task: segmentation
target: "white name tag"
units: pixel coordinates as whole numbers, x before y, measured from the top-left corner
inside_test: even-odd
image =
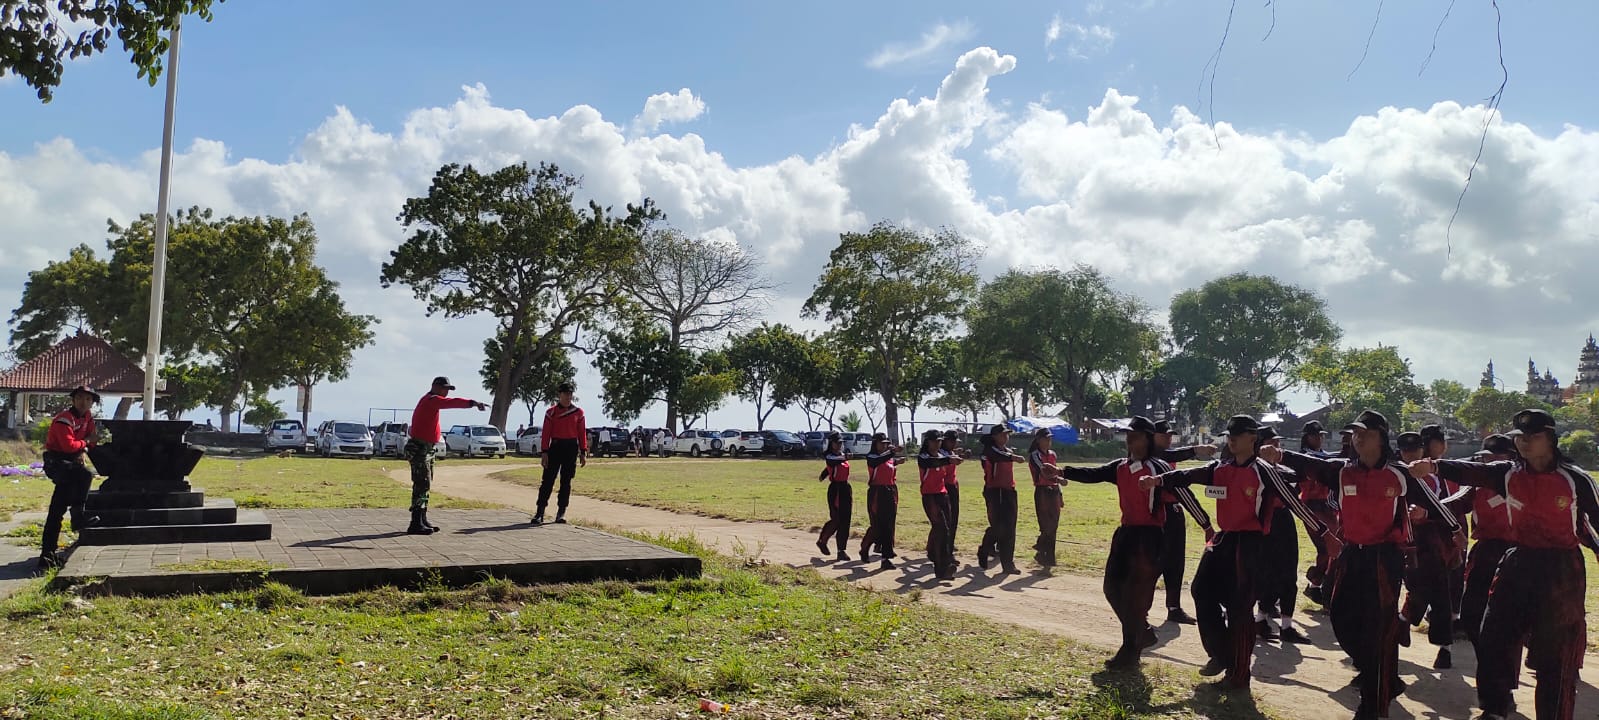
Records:
[[[1497,508],[1505,504],[1506,500],[1503,496],[1495,495],[1487,500],[1487,503],[1490,508]]]
[[[1348,496],[1357,496],[1358,486],[1354,485],[1344,485],[1342,491],[1343,495]]]
[[[1206,486],[1204,491],[1205,497],[1218,500],[1225,500],[1227,497],[1227,492],[1228,488],[1223,486]]]

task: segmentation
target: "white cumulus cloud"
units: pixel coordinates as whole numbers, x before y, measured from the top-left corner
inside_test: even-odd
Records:
[[[939,23],[923,33],[917,41],[889,43],[872,55],[866,62],[867,67],[879,69],[894,65],[928,59],[941,50],[966,42],[974,36],[975,31],[969,22],[963,20],[953,23]]]
[[[642,112],[635,120],[635,126],[644,132],[653,132],[666,123],[680,123],[693,120],[703,115],[707,108],[705,102],[688,88],[683,88],[675,93],[661,93],[652,95],[646,99]]]
[[[1084,60],[1107,53],[1116,39],[1116,32],[1108,26],[1096,24],[1086,25],[1065,21],[1058,12],[1052,18],[1045,31],[1045,48],[1050,60],[1055,59],[1054,47],[1057,42],[1065,38],[1065,50],[1068,57],[1077,60]]]

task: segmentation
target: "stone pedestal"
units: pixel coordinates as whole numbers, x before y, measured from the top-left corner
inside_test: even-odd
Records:
[[[79,531],[79,545],[143,544],[261,540],[271,538],[271,524],[257,512],[241,522],[233,500],[205,500],[203,491],[190,486],[187,477],[203,455],[203,451],[184,442],[184,435],[191,425],[190,421],[101,420],[111,433],[112,442],[89,449],[89,458],[98,472],[106,476],[99,489],[90,493],[85,504],[89,514],[100,516],[100,524]]]

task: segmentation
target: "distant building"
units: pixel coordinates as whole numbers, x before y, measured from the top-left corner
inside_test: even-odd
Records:
[[[1492,389],[1496,387],[1497,383],[1495,376],[1493,363],[1490,359],[1485,370],[1480,379],[1479,388]]]
[[[1534,361],[1529,357],[1526,390],[1526,394],[1534,398],[1551,405],[1561,405],[1562,390],[1558,381],[1547,368],[1541,377],[1538,373]]]
[[[1577,376],[1572,385],[1576,394],[1586,395],[1599,390],[1599,345],[1591,333],[1586,344],[1580,354]]]

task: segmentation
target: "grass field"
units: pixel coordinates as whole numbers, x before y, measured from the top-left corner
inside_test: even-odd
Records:
[[[90,602],[29,590],[0,603],[8,630],[0,636],[0,717],[55,719],[333,717],[337,718],[688,717],[704,697],[731,705],[730,717],[1077,718],[1262,718],[1246,699],[1193,690],[1197,675],[1152,662],[1139,674],[1106,674],[1098,666],[1105,653],[1052,636],[976,619],[906,598],[874,593],[822,578],[813,571],[744,566],[688,542],[656,540],[706,558],[704,579],[523,588],[492,579],[468,590],[381,591],[310,599],[278,584],[243,593],[156,599],[102,598]]]

